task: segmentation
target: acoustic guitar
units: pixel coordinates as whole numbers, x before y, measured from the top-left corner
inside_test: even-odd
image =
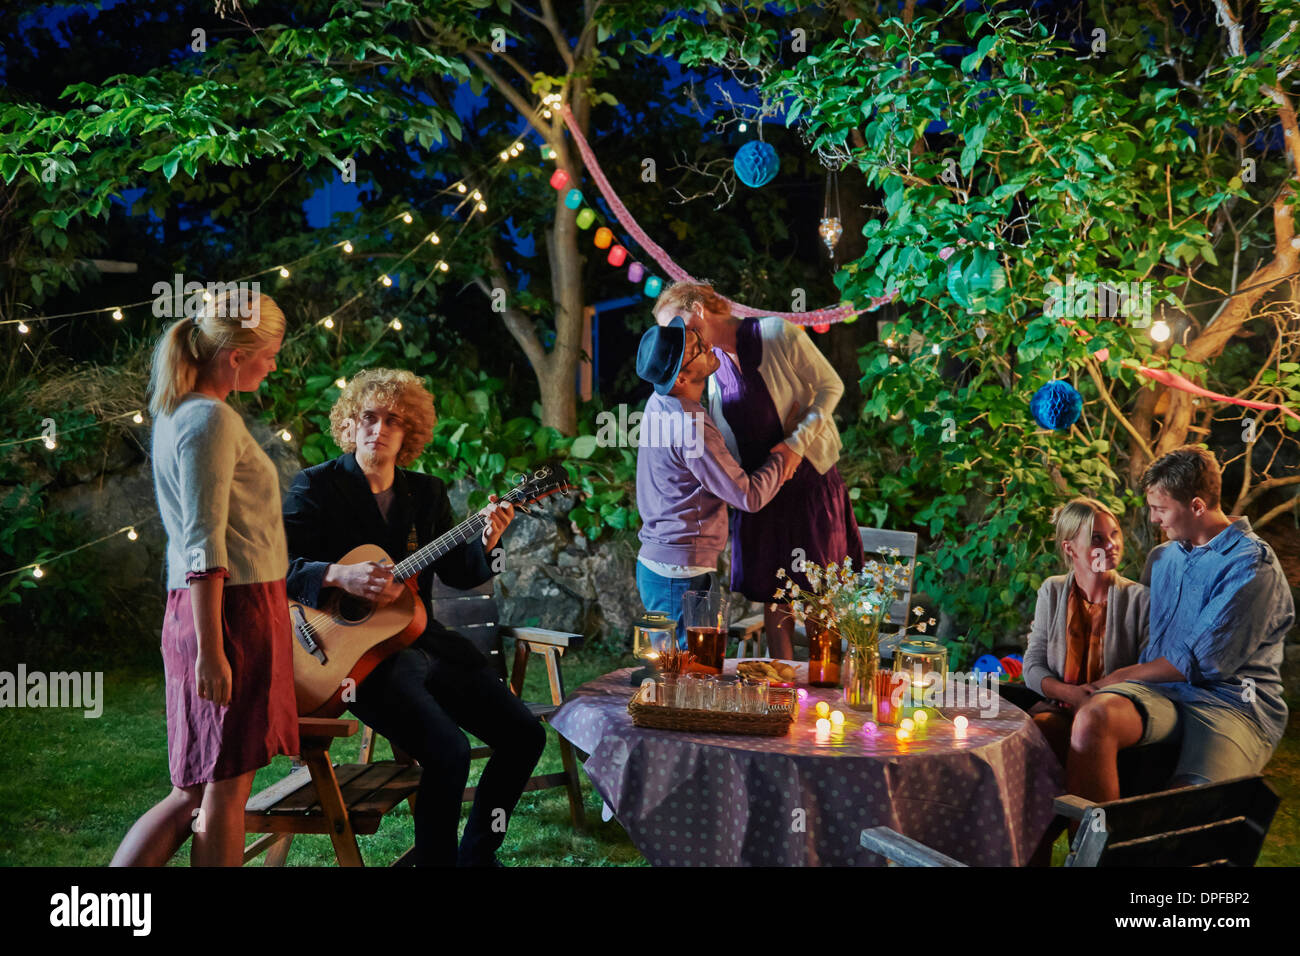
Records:
[[[418,574],[439,558],[484,532],[488,518],[475,514],[396,564],[378,545],[364,545],[347,552],[335,564],[350,564],[371,561],[391,565],[394,578],[406,585],[399,599],[383,607],[335,588],[328,588],[322,608],[314,608],[299,602],[288,602],[293,635],[293,663],[298,712],[300,716],[332,718],[346,710],[345,692],[358,686],[380,661],[415,642],[427,625],[426,612],[417,590]],[[549,464],[516,479],[516,486],[498,500],[502,504],[524,505],[556,493],[567,493],[572,489],[562,465]]]

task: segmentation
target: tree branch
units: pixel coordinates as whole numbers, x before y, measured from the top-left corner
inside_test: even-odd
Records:
[[[1234,506],[1234,513],[1240,514],[1246,508],[1266,492],[1274,488],[1300,483],[1300,475],[1288,476],[1268,479],[1256,485],[1246,494],[1240,497]]]
[[[465,57],[478,67],[489,81],[543,138],[551,146],[556,147],[551,129],[536,120],[533,107],[488,64],[481,54],[474,50],[467,50],[463,52]]]

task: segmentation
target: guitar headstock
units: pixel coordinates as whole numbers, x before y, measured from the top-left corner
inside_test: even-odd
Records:
[[[568,473],[559,462],[547,462],[528,472],[516,476],[514,487],[500,497],[501,502],[518,505],[530,503],[555,494],[567,494],[575,488],[569,481]]]

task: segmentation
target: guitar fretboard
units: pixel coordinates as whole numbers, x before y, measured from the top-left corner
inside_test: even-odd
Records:
[[[393,570],[394,577],[400,581],[416,575],[446,554],[475,537],[480,536],[487,525],[487,520],[483,515],[476,514],[396,564]]]

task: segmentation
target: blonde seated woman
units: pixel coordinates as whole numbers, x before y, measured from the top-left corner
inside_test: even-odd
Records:
[[[1136,663],[1148,636],[1149,591],[1145,586],[1119,575],[1116,569],[1123,555],[1123,538],[1116,516],[1101,502],[1081,496],[1060,507],[1054,517],[1057,543],[1071,571],[1045,579],[1039,589],[1034,620],[1024,657],[1023,673],[1026,688],[1043,697],[1028,709],[1064,768],[1068,757],[1073,717],[1095,690],[1091,683],[1114,671]]]

